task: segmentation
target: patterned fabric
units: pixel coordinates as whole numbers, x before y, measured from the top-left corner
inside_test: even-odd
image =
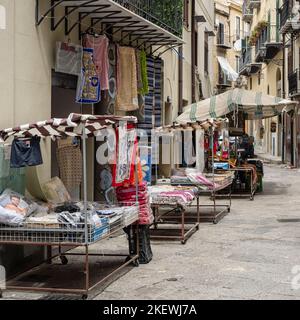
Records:
[[[101,90],[108,90],[109,88],[109,81],[108,77],[109,67],[108,50],[109,42],[108,38],[106,36],[102,36],[96,37],[90,35],[86,35],[84,38],[84,47],[87,48],[92,48],[94,52],[94,60],[96,68],[96,71],[100,80]]]
[[[57,137],[62,137],[69,136],[73,137],[82,135],[82,126],[86,127],[85,131],[87,136],[97,136],[97,133],[101,130],[109,127],[121,121],[136,123],[137,119],[133,117],[105,116],[71,113],[68,118],[62,119],[53,119],[45,121],[41,121],[33,124],[27,124],[13,128],[10,128],[0,131],[0,142],[7,140],[11,136],[17,136],[26,137],[39,136],[43,137],[50,136],[54,138]]]
[[[70,194],[74,188],[79,187],[82,181],[83,163],[82,154],[79,146],[75,146],[69,145],[70,146],[65,146],[57,149],[57,160],[60,173],[60,177]]]
[[[118,88],[117,99],[116,110],[121,111],[132,111],[138,109],[138,98],[137,79],[137,75],[136,56],[135,49],[130,47],[119,47],[119,66],[118,75],[119,79],[118,81],[119,85]]]
[[[250,120],[268,118],[276,116],[280,114],[285,106],[295,106],[298,102],[282,99],[257,92],[235,88],[224,93],[199,102],[186,107],[184,113],[179,116],[176,120],[176,122],[182,124],[193,123],[199,121],[204,121],[208,119],[222,117],[230,113],[235,110],[243,111],[246,117],[246,120]]]
[[[76,102],[79,103],[89,104],[93,103],[97,103],[101,100],[100,88],[100,84],[99,77],[96,70],[96,67],[93,60],[93,49],[89,49],[85,48],[83,51],[82,66],[82,70],[80,75],[78,78],[78,82],[76,96]]]

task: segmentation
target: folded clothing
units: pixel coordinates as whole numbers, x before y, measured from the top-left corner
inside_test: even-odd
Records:
[[[150,200],[152,204],[163,204],[176,205],[178,204],[184,206],[189,205],[195,198],[198,190],[195,188],[168,186],[170,185],[161,185],[152,187],[149,188],[150,192],[150,196],[151,194]]]

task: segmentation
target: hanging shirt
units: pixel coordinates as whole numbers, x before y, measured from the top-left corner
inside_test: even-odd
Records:
[[[11,160],[10,164],[11,168],[20,168],[30,166],[35,166],[43,164],[40,146],[40,137],[36,136],[26,140],[20,139],[14,139],[11,150]]]

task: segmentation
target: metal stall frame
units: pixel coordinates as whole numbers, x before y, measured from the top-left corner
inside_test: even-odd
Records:
[[[191,204],[185,207],[179,204],[160,204],[152,203],[151,205],[153,212],[154,217],[154,221],[152,225],[154,228],[150,229],[151,235],[151,239],[156,240],[179,240],[181,244],[185,244],[192,235],[199,230],[200,224],[200,216],[199,193],[197,193],[196,196],[197,205],[193,205]],[[191,223],[189,218],[189,213],[187,210],[193,206],[197,206],[197,215],[196,222]],[[158,228],[158,225],[164,225],[162,224],[175,225],[180,225],[180,229],[170,228]],[[160,209],[170,209],[166,212],[161,213]],[[159,231],[168,233],[164,235],[157,234]],[[186,227],[187,225],[191,226],[187,229]],[[179,235],[173,233],[178,233],[179,230]]]
[[[250,197],[250,201],[254,201],[255,194],[257,189],[257,183],[254,183],[254,169],[251,167],[235,167],[237,168],[233,168],[229,169],[229,171],[237,173],[240,172],[250,173],[250,188],[249,192],[241,193],[233,193],[233,197]]]
[[[209,131],[210,141],[210,147],[212,154],[212,174],[213,188],[210,190],[203,190],[199,188],[199,193],[205,195],[210,195],[210,198],[213,204],[201,204],[200,207],[203,208],[212,208],[213,210],[212,214],[205,213],[200,215],[200,222],[213,222],[211,223],[216,224],[221,220],[231,211],[232,199],[232,181],[216,188],[215,179],[214,156],[213,148],[214,140],[214,129],[212,126]],[[229,187],[229,193],[223,197],[227,197],[229,202],[228,204],[223,203],[221,204],[217,204],[218,192],[223,190]]]
[[[67,127],[71,122],[74,127],[73,117],[80,119],[78,127],[82,129],[80,133],[76,133],[76,136],[81,136],[82,140],[83,156],[83,191],[84,209],[82,213],[85,215],[84,228],[84,237],[82,242],[78,241],[79,237],[75,236],[75,241],[63,241],[54,239],[53,232],[65,232],[65,230],[58,229],[54,230],[49,229],[51,233],[47,234],[47,229],[35,231],[40,235],[43,234],[44,238],[39,239],[51,239],[51,235],[54,240],[46,240],[35,241],[27,240],[23,241],[17,240],[23,228],[15,228],[5,229],[0,227],[0,233],[9,232],[10,236],[6,236],[0,237],[0,245],[4,244],[9,245],[20,245],[41,246],[47,248],[49,256],[37,266],[19,274],[8,280],[5,290],[0,289],[0,297],[2,297],[4,291],[10,290],[19,291],[49,292],[77,294],[81,294],[83,299],[87,299],[90,292],[97,286],[103,283],[130,264],[139,265],[139,234],[138,236],[139,229],[138,225],[132,226],[138,221],[138,217],[130,221],[131,225],[131,233],[136,232],[136,254],[106,254],[102,254],[90,253],[89,246],[108,238],[114,233],[124,228],[124,224],[112,232],[96,240],[91,240],[91,235],[88,230],[88,219],[87,182],[86,141],[87,137],[86,130],[90,133],[91,125],[86,119],[97,119],[96,115],[81,115],[71,114],[68,119],[51,119],[50,121],[41,122],[31,125],[22,126],[1,131],[1,141],[5,141],[8,137],[16,135],[23,136],[32,136],[31,130],[39,130],[43,126],[53,126],[52,128],[55,133],[43,135],[44,128],[39,132],[44,136],[61,136],[66,133],[60,126],[59,120]],[[19,278],[42,267],[43,265],[51,263],[52,260],[58,256],[61,260],[62,264],[67,264],[68,260],[65,256],[84,256],[85,260],[84,266],[85,282],[83,288],[74,289],[70,288],[26,287],[13,285],[11,284]],[[89,268],[90,262],[89,257],[113,256],[126,258],[123,264],[95,284],[90,285],[90,272]],[[84,247],[84,253],[74,253],[71,249]],[[132,117],[124,117],[124,122],[132,121],[136,124],[136,118]],[[138,194],[138,179],[137,174],[135,175],[136,197]],[[58,247],[58,254],[52,255],[52,247]],[[26,234],[24,238],[28,237],[28,232],[34,231],[23,229]],[[107,116],[107,123],[111,125],[111,117]],[[66,252],[62,252],[62,248],[67,248]],[[105,116],[98,116],[102,121]],[[94,131],[99,131],[104,128],[101,128]],[[120,116],[118,121],[122,121]],[[137,170],[137,164],[134,169]],[[136,204],[138,207],[138,198]],[[15,231],[15,240],[13,237]],[[135,151],[138,152],[138,147]]]

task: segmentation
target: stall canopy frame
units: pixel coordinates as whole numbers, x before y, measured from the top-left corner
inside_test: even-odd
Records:
[[[12,128],[5,129],[0,132],[0,143],[5,141],[10,137],[31,137],[35,136],[46,137],[50,137],[53,139],[69,136],[74,137],[81,137],[83,148],[83,188],[84,212],[86,216],[85,222],[86,224],[85,228],[87,233],[87,183],[86,140],[89,137],[96,137],[101,130],[108,128],[122,121],[125,122],[137,123],[137,118],[129,116],[124,117],[112,116],[85,115],[72,113],[68,118],[62,119],[55,118],[50,120],[37,122],[33,124],[27,124]],[[87,234],[85,235],[86,243],[88,243],[88,239]]]
[[[135,124],[137,123],[137,117],[104,116],[72,113],[68,118],[60,119],[55,118],[50,120],[37,122],[33,124],[27,124],[12,128],[5,129],[0,131],[0,144],[12,137],[29,137],[38,136],[46,138],[47,137],[54,139],[65,137],[79,137],[82,139],[83,159],[83,190],[85,222],[85,243],[80,245],[85,245],[85,253],[61,253],[61,246],[64,243],[59,243],[59,255],[63,261],[67,261],[65,255],[80,255],[85,256],[85,289],[79,289],[54,288],[34,287],[29,287],[7,286],[7,289],[18,290],[29,290],[45,292],[78,293],[83,293],[83,299],[87,298],[89,292],[99,284],[104,282],[111,276],[132,262],[137,264],[138,254],[138,239],[137,242],[137,254],[130,258],[120,267],[108,275],[102,280],[90,287],[89,256],[99,256],[99,254],[90,254],[88,248],[89,247],[87,214],[88,216],[87,204],[87,182],[86,139],[89,137],[96,137],[101,130],[114,127],[120,122]],[[136,205],[138,207],[138,191],[137,168],[135,165]],[[49,243],[39,243],[39,245],[51,245],[50,241]],[[33,241],[26,244],[36,245],[37,244]],[[0,299],[2,295],[2,291],[0,287]],[[58,255],[49,257],[50,260]],[[137,239],[139,238],[137,228]],[[20,242],[15,242],[15,244],[20,244]],[[116,256],[124,256],[120,254]],[[108,254],[107,256],[113,256]],[[100,255],[105,256],[105,254]]]
[[[280,115],[286,108],[293,108],[299,103],[290,100],[263,94],[258,92],[235,88],[226,92],[212,97],[186,107],[183,112],[176,120],[177,123],[182,124],[195,123],[201,121],[223,117],[238,110],[243,112],[245,116],[245,120],[252,120],[270,118]]]

